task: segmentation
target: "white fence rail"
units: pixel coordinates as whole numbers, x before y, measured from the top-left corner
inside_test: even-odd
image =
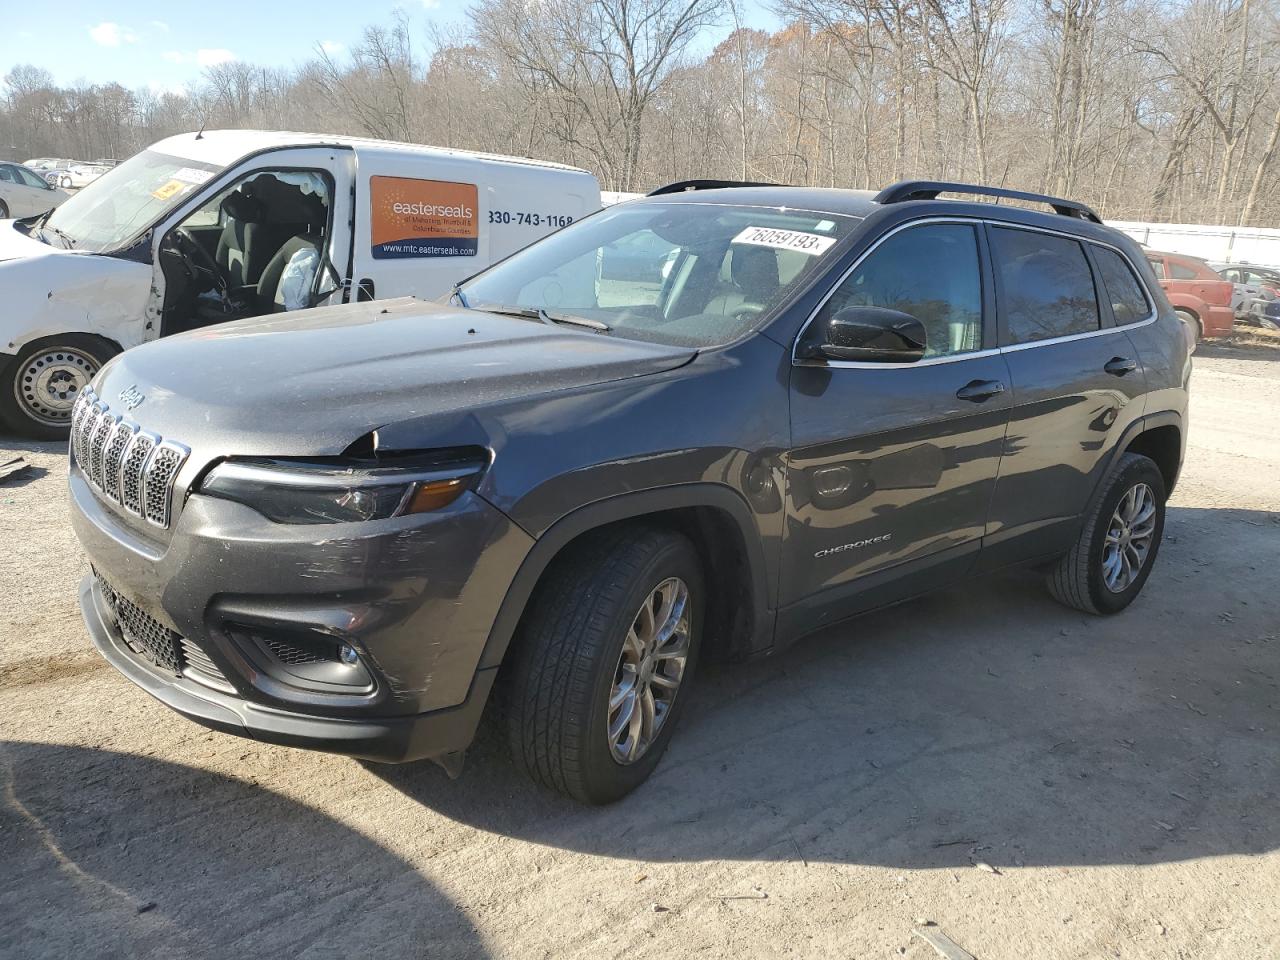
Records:
[[[1107,221],[1108,225],[1120,230],[1145,245],[1154,249],[1193,256],[1214,262],[1249,263],[1257,265],[1280,266],[1280,229],[1268,228],[1251,228],[1190,224],[1172,224],[1117,221]]]

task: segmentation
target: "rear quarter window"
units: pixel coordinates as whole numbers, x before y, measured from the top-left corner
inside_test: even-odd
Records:
[[[1005,341],[1012,345],[1096,331],[1101,325],[1091,269],[1079,242],[1065,237],[1024,230],[996,227],[991,230],[992,253],[1000,285],[999,298],[1006,326]]]
[[[1135,322],[1150,317],[1151,306],[1141,284],[1127,261],[1115,251],[1094,245],[1092,250],[1116,324],[1121,325]]]
[[[1169,268],[1172,279],[1185,280],[1193,280],[1199,277],[1198,271],[1191,267],[1179,261],[1169,260]]]

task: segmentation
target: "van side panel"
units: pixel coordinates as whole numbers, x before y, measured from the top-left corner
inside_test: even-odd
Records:
[[[448,293],[453,284],[600,207],[599,185],[591,174],[567,168],[461,154],[445,150],[356,147],[355,218],[352,288],[366,298],[382,299],[409,295],[431,300]]]

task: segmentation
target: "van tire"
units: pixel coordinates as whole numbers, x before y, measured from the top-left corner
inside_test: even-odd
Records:
[[[629,524],[588,536],[547,569],[521,622],[499,689],[513,759],[532,779],[579,802],[598,805],[616,801],[640,785],[656,767],[671,738],[687,699],[696,662],[705,605],[704,580],[697,551],[685,536],[663,529]],[[617,759],[618,744],[610,735],[610,717],[621,718],[620,707],[611,712],[609,702],[624,673],[624,646],[658,587],[674,582],[688,587],[684,618],[687,652],[676,690],[648,745],[633,759]]]
[[[1047,583],[1051,595],[1063,605],[1091,614],[1113,614],[1125,609],[1140,593],[1154,565],[1162,539],[1167,494],[1163,476],[1155,462],[1143,455],[1127,452],[1121,456],[1105,479],[1088,513],[1076,542],[1049,573]],[[1109,533],[1126,497],[1138,487],[1145,487],[1153,501],[1154,511],[1151,517],[1151,540],[1136,575],[1120,589],[1108,586],[1104,559]]]
[[[24,347],[5,367],[0,382],[0,421],[19,435],[38,440],[65,440],[69,435],[71,406],[81,391],[112,356],[119,352],[118,348],[102,338],[86,334],[62,334],[34,341]],[[50,394],[47,384],[40,394],[41,370],[52,371],[62,389]]]

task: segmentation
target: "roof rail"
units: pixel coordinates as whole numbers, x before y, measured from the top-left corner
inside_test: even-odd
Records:
[[[745,187],[764,187],[779,186],[778,184],[766,182],[753,182],[711,179],[691,179],[671,183],[657,188],[645,195],[650,197],[683,192],[699,190]]]
[[[936,199],[940,193],[952,193],[985,196],[1043,203],[1052,207],[1055,213],[1101,224],[1102,220],[1090,207],[1078,202],[1041,194],[987,186],[939,181],[916,180],[898,182],[882,190],[874,197],[874,202],[888,204],[912,200],[923,200]]]

